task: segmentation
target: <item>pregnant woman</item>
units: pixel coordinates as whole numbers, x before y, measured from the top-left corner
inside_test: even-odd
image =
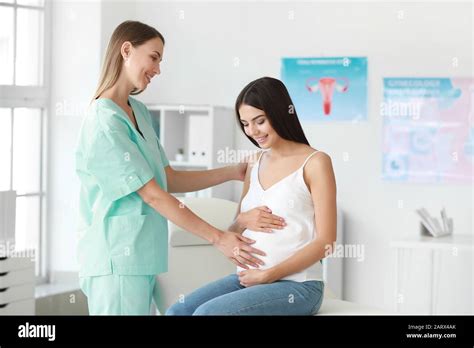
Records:
[[[265,250],[266,256],[259,257],[263,263],[259,268],[245,269],[238,267],[237,272],[198,289],[168,309],[167,315],[314,315],[319,309],[323,299],[322,259],[330,254],[332,245],[336,238],[336,184],[330,157],[326,153],[314,149],[309,145],[298,119],[286,87],[277,79],[266,77],[251,82],[243,89],[236,101],[236,113],[240,126],[251,142],[263,150],[258,155],[256,160],[249,163],[246,175],[238,214],[230,229],[256,241],[254,247]],[[285,220],[285,226],[270,233],[260,232],[274,226],[255,222],[254,217],[264,213],[262,206],[268,207],[269,211]]]

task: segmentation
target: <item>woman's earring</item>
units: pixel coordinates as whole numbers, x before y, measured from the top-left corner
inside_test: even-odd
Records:
[[[129,58],[126,58],[125,61],[125,66],[128,67],[130,66]]]

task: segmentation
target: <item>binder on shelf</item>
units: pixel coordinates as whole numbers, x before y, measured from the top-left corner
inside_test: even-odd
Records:
[[[188,154],[188,160],[190,163],[203,165],[210,163],[210,143],[212,138],[211,129],[211,125],[209,120],[209,116],[203,115],[189,115],[189,128],[188,147],[189,145]]]
[[[421,219],[420,226],[420,231],[422,235],[437,237],[444,236],[452,234],[453,230],[453,218],[448,218],[444,207],[441,211],[441,224],[438,219],[431,216],[425,208],[421,208],[416,210],[416,212]]]

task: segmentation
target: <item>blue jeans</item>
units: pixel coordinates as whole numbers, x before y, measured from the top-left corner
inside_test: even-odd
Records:
[[[201,287],[174,304],[167,310],[166,315],[312,315],[316,314],[322,303],[324,286],[323,282],[314,280],[302,282],[283,280],[268,284],[260,284],[246,288],[240,284],[237,274],[233,274]]]

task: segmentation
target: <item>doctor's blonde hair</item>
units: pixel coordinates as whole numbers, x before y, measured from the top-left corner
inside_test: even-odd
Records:
[[[121,48],[124,42],[129,41],[132,45],[134,47],[140,46],[149,40],[159,37],[164,45],[165,41],[163,35],[154,28],[138,21],[126,21],[117,26],[118,27],[114,30],[107,47],[105,57],[103,62],[99,82],[93,100],[97,99],[104,91],[112,87],[117,81],[121,72],[124,60],[121,54]],[[141,93],[143,90],[133,90],[130,94],[135,95]]]

